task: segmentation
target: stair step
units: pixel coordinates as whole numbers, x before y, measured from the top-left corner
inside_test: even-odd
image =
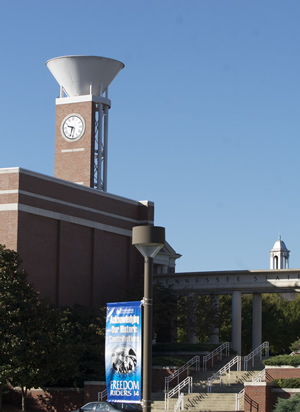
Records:
[[[218,412],[216,411],[228,412],[235,411],[236,403],[236,398],[235,394],[214,394],[211,393],[207,394],[193,394],[185,395],[184,404],[184,410],[193,412],[200,411],[211,411]],[[164,402],[154,402],[152,406],[152,410],[156,412],[160,412],[164,411]],[[169,403],[169,411],[174,410],[174,406],[177,400],[172,402],[170,399]],[[243,410],[243,401],[240,401],[240,411]]]
[[[263,365],[256,370],[238,371],[231,369],[230,373],[224,373],[221,378],[221,386],[219,378],[213,381],[211,385],[211,393],[207,393],[207,380],[210,378],[228,362],[231,358],[227,358],[215,365],[215,370],[210,369],[207,371],[201,371],[193,373],[193,393],[188,394],[186,386],[182,391],[184,394],[184,411],[195,412],[236,412],[236,394],[240,392],[244,387],[244,382],[248,382],[263,369]],[[153,412],[166,412],[165,409],[164,391],[160,391],[152,394],[152,406],[151,408]],[[169,411],[173,411],[175,405],[178,400],[178,396],[177,395],[169,399]],[[244,411],[244,399],[239,399],[239,411]],[[251,369],[250,361],[247,369]],[[175,384],[170,387],[170,389],[176,385]]]

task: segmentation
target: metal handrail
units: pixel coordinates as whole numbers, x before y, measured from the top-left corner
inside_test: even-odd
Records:
[[[98,392],[98,401],[100,401],[104,400],[107,396],[107,389],[103,390],[102,392]]]
[[[252,382],[260,382],[265,381],[265,369],[262,370],[262,371],[258,373],[255,377],[252,378]]]
[[[260,356],[260,361],[262,358],[262,352],[264,348],[266,351],[266,357],[270,356],[269,355],[269,343],[270,342],[266,341],[265,342],[251,352],[251,353],[244,357],[244,370],[247,371],[248,365],[248,361],[252,359],[252,368],[254,365],[254,361],[255,357],[259,352]]]
[[[183,410],[184,408],[184,395],[185,394],[181,393],[180,392],[178,400],[174,406],[174,412],[177,412],[179,410]]]
[[[255,377],[252,378],[252,382],[260,382],[263,380],[265,380],[265,369],[262,370],[262,371],[258,373]],[[245,390],[243,389],[237,394],[236,395],[236,411],[239,411],[240,403],[240,399],[244,396],[245,392]]]
[[[196,355],[198,356],[195,356],[184,365],[178,369],[176,370],[170,375],[166,377],[165,378],[165,392],[168,392],[169,390],[169,383],[174,379],[178,376],[178,380],[177,384],[179,384],[179,375],[186,370],[188,370],[190,366],[191,366],[196,363],[196,371],[199,371],[200,365],[200,356]]]
[[[175,395],[175,394],[180,393],[180,390],[186,386],[188,385],[188,393],[192,393],[192,390],[193,380],[191,376],[188,376],[187,378],[182,381],[175,387],[171,390],[169,392],[165,393],[165,410],[168,409],[169,409],[169,399]]]
[[[240,403],[240,399],[244,397],[245,392],[243,388],[239,393],[236,394],[236,411],[239,411]]]
[[[207,361],[211,359],[212,359],[212,365],[213,367],[213,362],[214,356],[215,356],[220,353],[220,360],[222,360],[222,355],[224,348],[226,351],[225,357],[229,356],[230,344],[229,342],[224,342],[223,344],[218,347],[213,351],[203,357],[203,370],[206,371],[207,367]]]
[[[237,371],[240,371],[241,369],[241,356],[237,355],[236,357],[231,360],[224,366],[207,380],[207,393],[211,393],[211,388],[212,382],[218,378],[220,378],[220,387],[222,383],[222,376],[225,372],[229,372],[229,376],[231,367],[237,364]]]

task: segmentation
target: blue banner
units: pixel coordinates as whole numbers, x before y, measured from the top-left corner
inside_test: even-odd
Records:
[[[111,402],[138,403],[141,401],[141,381],[142,359],[141,361],[142,327],[141,302],[123,302],[119,303],[107,303],[106,328],[105,360],[107,400]]]

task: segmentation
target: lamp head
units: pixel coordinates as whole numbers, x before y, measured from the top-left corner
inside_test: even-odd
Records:
[[[161,227],[148,225],[140,226],[133,227],[132,234],[132,243],[139,251],[144,257],[149,257],[154,258],[156,255],[165,244],[165,228]]]

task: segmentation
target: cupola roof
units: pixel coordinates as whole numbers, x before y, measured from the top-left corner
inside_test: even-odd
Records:
[[[272,251],[286,251],[290,252],[289,251],[286,246],[284,242],[281,240],[281,236],[279,234],[279,237],[277,241],[275,243],[273,247]]]

